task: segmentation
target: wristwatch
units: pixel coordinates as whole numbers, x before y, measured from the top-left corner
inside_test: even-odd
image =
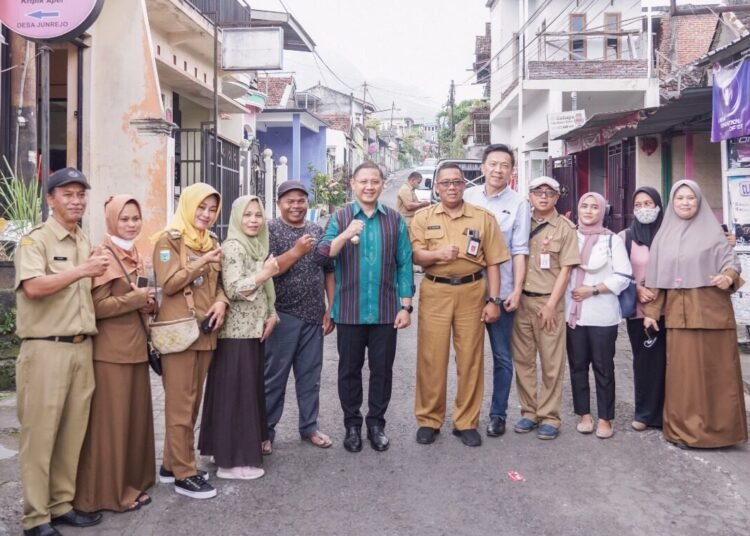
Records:
[[[412,305],[402,305],[401,308],[401,310],[405,310],[406,311],[410,314],[412,313],[414,308],[413,307]]]
[[[597,286],[595,285],[591,287],[593,288],[593,290],[592,294],[594,295],[592,296],[597,296],[601,293],[600,292]]]
[[[486,299],[487,303],[492,303],[499,306],[502,304],[502,299],[499,297],[490,297]]]

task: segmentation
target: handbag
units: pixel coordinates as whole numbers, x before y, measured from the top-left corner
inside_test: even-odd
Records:
[[[161,356],[153,345],[149,331],[143,318],[139,312],[138,317],[146,337],[148,361],[151,368],[158,376],[162,376]],[[126,280],[130,285],[130,279],[126,270],[122,263],[110,246],[104,246],[112,252],[114,258],[117,260],[118,264],[122,270]]]
[[[620,304],[621,316],[624,318],[633,318],[636,314],[636,304],[637,298],[635,278],[631,274],[627,274],[618,272],[613,272],[617,275],[629,279],[629,284],[618,296],[619,306]],[[612,235],[609,235],[609,240],[610,258],[611,256],[611,251]]]
[[[183,291],[191,316],[173,320],[157,322],[152,320],[149,324],[152,344],[156,350],[162,354],[166,354],[182,352],[191,346],[200,337],[200,331],[197,319],[192,290],[188,284]],[[183,268],[186,255],[184,241],[181,240],[180,257],[180,264]]]

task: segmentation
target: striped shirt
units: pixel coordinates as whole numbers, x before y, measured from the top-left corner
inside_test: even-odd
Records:
[[[377,203],[376,210],[368,217],[356,201],[336,211],[330,219],[325,234],[317,246],[320,262],[325,262],[330,256],[331,241],[356,218],[365,222],[358,246],[347,242],[334,260],[336,284],[332,314],[333,321],[342,324],[392,324],[400,308],[400,298],[411,298],[414,293],[412,265],[412,252],[406,223],[397,211]]]

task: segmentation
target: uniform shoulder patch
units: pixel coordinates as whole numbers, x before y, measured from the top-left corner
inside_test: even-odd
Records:
[[[168,233],[171,238],[175,239],[179,239],[182,235],[181,231],[177,230],[169,230]]]
[[[21,246],[29,246],[34,244],[35,243],[33,239],[30,236],[26,235],[20,239],[19,244]]]
[[[560,215],[560,219],[572,228],[574,229],[576,228],[576,224],[565,216],[564,215]]]
[[[208,233],[211,238],[218,241],[218,235],[212,231],[209,230]]]

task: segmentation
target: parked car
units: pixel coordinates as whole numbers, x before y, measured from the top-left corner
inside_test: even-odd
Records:
[[[420,202],[426,201],[430,201],[432,193],[432,183],[436,167],[432,166],[421,166],[414,170],[422,175],[422,181],[415,191],[415,195]]]
[[[483,185],[485,181],[484,176],[481,171],[481,160],[475,159],[443,159],[438,162],[436,169],[447,163],[454,163],[458,165],[463,172],[467,184],[467,188]],[[432,200],[436,203],[439,202],[439,197],[436,192],[434,180],[431,183]]]

